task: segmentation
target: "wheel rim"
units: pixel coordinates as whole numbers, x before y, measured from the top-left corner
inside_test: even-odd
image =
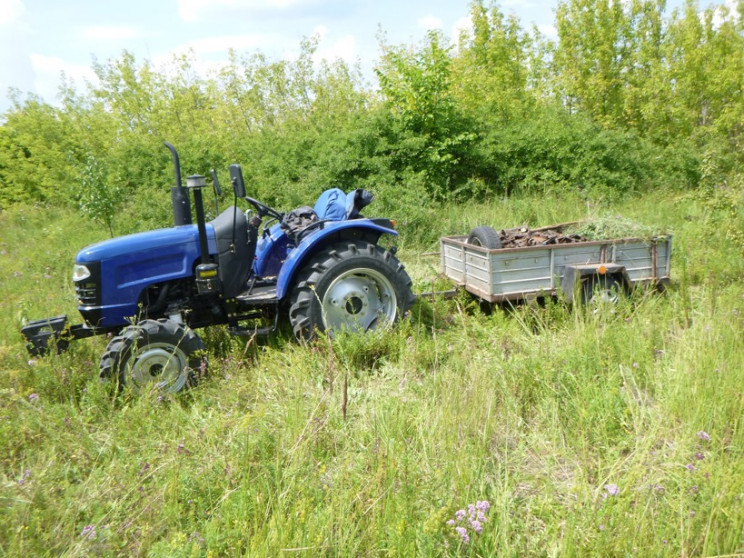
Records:
[[[179,348],[167,343],[152,343],[142,348],[135,356],[129,375],[134,385],[141,387],[154,382],[158,389],[169,392],[177,392],[185,386],[188,369],[188,360],[184,352]]]
[[[619,299],[619,297],[616,289],[600,289],[593,295],[592,300],[599,304],[611,304],[613,305],[617,303]]]
[[[339,275],[327,289],[322,299],[323,321],[326,330],[331,332],[338,329],[346,329],[350,331],[367,331],[395,321],[397,309],[397,298],[393,285],[386,276],[375,270],[357,268]]]

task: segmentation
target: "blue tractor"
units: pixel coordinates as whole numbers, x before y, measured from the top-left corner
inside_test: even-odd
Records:
[[[296,338],[309,341],[317,332],[367,331],[393,323],[407,311],[414,300],[410,278],[392,249],[388,250],[377,244],[382,235],[397,235],[392,220],[363,218],[359,212],[373,197],[363,189],[346,194],[336,188],[323,193],[313,208],[305,207],[283,214],[247,196],[241,168],[237,163],[228,167],[236,203],[206,223],[202,190],[207,185],[203,175],[189,176],[182,187],[179,157],[174,147],[166,143],[172,154],[177,184],[171,189],[174,227],[124,236],[89,246],[78,252],[72,274],[83,324],[69,325],[66,315],[33,321],[21,329],[31,355],[42,355],[52,346],[62,352],[71,340],[106,334],[112,337],[100,361],[100,376],[138,387],[154,382],[163,391],[178,392],[207,371],[204,344],[193,330],[212,325],[226,325],[233,335],[251,336],[275,332],[279,320],[288,318]],[[240,198],[253,207],[244,212],[237,205]],[[215,189],[221,194],[216,172],[211,171]],[[191,196],[195,206],[196,224],[192,224]]]

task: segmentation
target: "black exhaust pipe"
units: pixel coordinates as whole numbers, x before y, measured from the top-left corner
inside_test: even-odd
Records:
[[[163,143],[171,152],[174,166],[174,170],[176,185],[171,188],[171,193],[174,222],[174,226],[187,225],[192,224],[191,211],[191,206],[187,188],[183,188],[181,177],[180,162],[178,154],[174,146],[167,142]]]

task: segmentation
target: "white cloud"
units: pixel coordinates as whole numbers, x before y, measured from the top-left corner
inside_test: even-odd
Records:
[[[191,65],[199,74],[204,76],[217,72],[227,64],[227,53],[231,48],[239,53],[244,51],[269,53],[271,50],[280,51],[285,42],[280,36],[269,34],[256,34],[252,35],[218,36],[194,40],[151,58],[152,66],[167,73],[175,57],[186,55],[190,57]]]
[[[26,21],[27,11],[20,0],[0,0],[0,112],[3,112],[12,105],[7,97],[8,90],[12,87],[24,93],[33,90],[34,82],[34,73],[28,54],[30,44],[31,31]]]
[[[535,6],[531,1],[527,0],[504,0],[502,3],[503,6],[509,8],[521,8],[525,10],[532,10]]]
[[[713,14],[712,23],[715,29],[719,29],[725,21],[729,21],[738,22],[739,18],[739,14],[737,9],[736,0],[726,0],[723,4],[711,7],[714,10]],[[704,21],[704,11],[701,15],[701,21]]]
[[[208,16],[215,16],[221,14],[230,14],[236,12],[256,12],[279,11],[317,3],[317,0],[178,0],[179,15],[184,21],[193,22],[200,21]]]
[[[0,25],[3,25],[15,22],[20,19],[25,9],[25,8],[21,0],[0,0]]]
[[[96,26],[82,29],[81,34],[83,38],[94,40],[124,40],[138,38],[143,36],[142,30],[138,28],[129,26]]]
[[[542,24],[536,26],[539,32],[548,39],[554,40],[558,39],[558,34],[557,29],[554,25]]]
[[[356,61],[357,56],[356,39],[355,35],[347,35],[340,38],[328,47],[324,47],[320,46],[315,56],[316,62],[323,60],[330,62],[340,59],[345,61],[348,64],[353,65]]]
[[[274,49],[281,47],[285,42],[282,37],[268,33],[249,35],[233,35],[213,37],[207,37],[191,41],[162,54],[153,57],[152,62],[154,66],[166,65],[172,61],[174,56],[179,56],[193,52],[196,58],[209,58],[217,55],[226,60],[228,50],[232,49],[238,52],[245,51],[259,51],[267,53]]]
[[[473,36],[473,27],[471,18],[468,16],[460,19],[455,22],[452,27],[452,40],[456,45],[461,34],[464,33],[468,36]]]
[[[52,103],[56,99],[61,82],[60,77],[63,72],[67,79],[73,80],[78,86],[86,82],[94,82],[98,79],[89,65],[71,64],[58,57],[50,57],[38,54],[30,54],[30,60],[35,76],[34,80],[35,92],[48,102]]]
[[[247,50],[255,50],[277,39],[271,35],[257,34],[252,35],[230,36],[220,36],[203,38],[194,40],[183,46],[175,49],[176,53],[183,53],[192,50],[198,55],[221,53],[226,53],[231,48],[238,51]]]
[[[324,25],[320,25],[316,26],[313,30],[312,36],[317,36],[320,41],[321,41],[326,37],[328,32],[328,28]]]
[[[419,27],[427,30],[438,29],[442,29],[443,23],[441,19],[431,15],[428,15],[421,18],[417,21]]]

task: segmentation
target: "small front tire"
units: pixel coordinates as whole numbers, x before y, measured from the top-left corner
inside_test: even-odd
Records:
[[[162,392],[175,393],[195,383],[197,377],[206,373],[207,362],[202,341],[191,329],[168,319],[152,320],[148,319],[125,329],[110,341],[100,363],[100,377],[118,379],[121,385],[130,385],[138,389],[153,384]]]

